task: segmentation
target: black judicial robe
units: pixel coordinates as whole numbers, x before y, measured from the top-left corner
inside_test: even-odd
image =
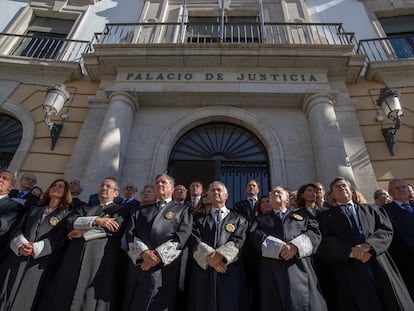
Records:
[[[138,310],[142,311],[149,310],[178,310],[178,293],[180,272],[181,254],[191,234],[193,220],[191,212],[188,206],[175,203],[173,200],[161,207],[154,204],[143,206],[135,211],[131,216],[126,232],[126,238],[131,259],[128,266],[123,303],[123,310]],[[144,244],[147,249],[156,250],[167,260],[144,272],[140,267],[141,260],[139,256],[143,250],[139,248],[134,250],[136,240],[142,247]]]
[[[3,256],[8,252],[9,246],[9,240],[10,234],[15,226],[21,219],[24,213],[27,209],[22,206],[22,205],[11,199],[7,195],[0,200],[0,263]]]
[[[246,235],[248,228],[248,223],[246,219],[237,213],[230,210],[230,213],[217,225],[211,213],[197,216],[194,220],[193,232],[190,245],[190,265],[192,263],[188,299],[188,310],[196,311],[249,310],[250,308],[245,276],[242,263],[238,258],[242,247],[246,240]],[[218,273],[212,268],[205,264],[203,269],[194,257],[205,257],[205,255],[214,250],[223,255],[226,259],[227,273]]]
[[[129,217],[128,211],[118,205],[111,203],[103,208],[99,205],[91,207],[85,206],[80,208],[70,216],[72,224],[80,217],[86,217],[97,216],[114,218],[119,225],[119,230],[111,232],[97,226],[93,230],[98,228],[101,232],[87,240],[83,237],[71,240],[68,245],[62,257],[59,265],[54,272],[53,277],[47,283],[47,289],[42,296],[38,309],[39,311],[50,310],[69,311],[67,310],[79,311],[108,310],[119,311],[122,294],[122,269],[124,268],[122,264],[123,252],[120,247],[122,234],[123,234]],[[83,234],[86,235],[92,231],[88,230]]]
[[[397,269],[387,250],[391,243],[393,234],[391,222],[385,215],[368,205],[356,205],[361,226],[364,243],[371,245],[373,257],[366,263],[349,257],[352,247],[360,243],[354,233],[347,217],[340,207],[334,206],[320,214],[318,218],[322,235],[322,240],[317,255],[325,269],[329,271],[331,278],[331,283],[326,285],[330,287],[330,299],[335,304],[327,307],[334,310],[359,310],[363,311],[400,310],[414,310],[414,305]]]
[[[394,231],[392,242],[389,248],[389,252],[397,266],[406,285],[411,295],[412,299],[414,299],[414,225],[414,214],[401,209],[397,203],[394,202],[387,204],[383,207],[386,211],[392,223]]]
[[[26,240],[30,242],[37,242],[46,239],[50,240],[51,252],[35,259],[31,256],[18,256],[13,252],[9,252],[2,265],[7,268],[7,272],[2,281],[3,283],[1,294],[0,305],[1,310],[19,311],[34,310],[38,296],[43,289],[44,282],[46,275],[53,267],[56,262],[57,254],[65,244],[68,231],[67,216],[70,212],[69,208],[61,211],[56,210],[47,215],[42,222],[42,216],[46,206],[43,207],[34,207],[27,212],[15,232],[12,233],[11,238],[12,239],[19,235],[23,235]]]
[[[250,238],[260,256],[259,269],[259,274],[260,310],[266,311],[271,310],[299,311],[312,310],[318,311],[327,310],[326,304],[320,290],[317,277],[314,269],[312,256],[315,254],[321,240],[321,236],[317,222],[304,207],[287,213],[282,221],[275,213],[257,216]],[[274,243],[267,244],[268,252],[262,253],[262,244],[271,237],[278,239],[276,243],[280,246],[286,243],[294,244],[298,249],[298,253],[296,257],[286,261],[278,257],[279,251],[275,252],[273,247]]]

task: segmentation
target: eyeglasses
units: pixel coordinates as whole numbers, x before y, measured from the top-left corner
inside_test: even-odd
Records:
[[[125,188],[128,190],[132,190],[135,188],[132,186],[126,186]]]

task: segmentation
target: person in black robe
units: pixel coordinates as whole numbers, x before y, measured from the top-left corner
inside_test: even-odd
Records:
[[[127,253],[131,259],[128,266],[122,310],[178,310],[178,294],[180,275],[180,258],[183,250],[191,233],[193,220],[189,206],[175,203],[172,199],[172,195],[174,188],[174,179],[165,173],[156,177],[154,189],[157,200],[154,204],[143,206],[135,211],[132,215],[126,231],[126,239],[128,247]]]
[[[41,298],[38,310],[56,310],[63,311],[67,310],[78,311],[106,310],[120,311],[120,299],[122,294],[123,274],[119,271],[122,267],[122,259],[124,254],[121,248],[121,238],[124,232],[129,216],[128,212],[120,206],[113,203],[114,198],[118,195],[118,183],[114,177],[106,177],[99,186],[99,198],[101,204],[93,207],[84,206],[75,211],[70,217],[74,229],[67,235],[70,240],[67,248],[54,272],[54,276],[47,285],[48,289]]]
[[[246,239],[246,233],[248,229],[248,222],[244,217],[228,209],[225,205],[228,195],[227,189],[222,182],[216,181],[209,185],[208,196],[211,207],[210,211],[198,214],[195,218],[190,250],[191,264],[192,263],[188,299],[188,310],[200,311],[249,310],[250,307],[246,281],[242,263],[238,259],[242,247]]]
[[[389,248],[389,252],[395,262],[408,289],[411,295],[412,299],[414,299],[414,270],[413,266],[414,260],[414,207],[410,202],[410,194],[408,188],[408,184],[405,180],[399,179],[394,179],[389,182],[389,194],[393,197],[393,202],[384,205],[384,209],[391,220],[394,231],[393,239]]]
[[[404,283],[391,257],[387,251],[392,241],[393,231],[390,220],[385,215],[369,205],[353,204],[350,182],[341,177],[337,177],[331,182],[330,187],[336,205],[321,213],[318,217],[322,238],[317,254],[321,262],[331,275],[331,282],[325,286],[330,286],[329,309],[336,310],[359,310],[363,311],[400,310],[414,310],[414,304]]]
[[[19,221],[23,215],[26,210],[22,205],[17,202],[13,200],[8,196],[9,192],[13,189],[14,185],[14,175],[11,171],[5,170],[1,170],[0,173],[0,264],[2,259],[6,255],[9,250],[9,238],[12,231],[14,227]]]
[[[296,311],[311,310],[320,311],[327,310],[327,306],[319,288],[318,280],[313,266],[312,257],[315,254],[321,240],[321,236],[317,222],[309,211],[304,206],[290,211],[286,208],[289,198],[286,190],[279,186],[272,189],[270,196],[270,201],[273,208],[273,212],[258,216],[254,224],[250,236],[252,243],[260,256],[259,273],[260,311],[275,310]],[[316,200],[316,190],[313,198]]]
[[[32,207],[24,216],[21,222],[11,236],[10,248],[13,252],[5,260],[3,265],[7,267],[7,272],[3,279],[0,303],[0,309],[10,311],[35,310],[36,303],[40,293],[43,289],[45,277],[50,270],[54,266],[56,255],[65,243],[68,230],[67,219],[70,212],[71,198],[68,183],[61,179],[57,179],[51,185],[45,193],[38,207]]]

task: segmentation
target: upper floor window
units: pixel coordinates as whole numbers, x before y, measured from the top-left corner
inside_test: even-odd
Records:
[[[405,58],[414,57],[414,15],[407,15],[405,16],[399,16],[378,18],[384,31],[386,34],[394,50],[397,57],[401,58]]]
[[[67,37],[74,23],[73,20],[58,19],[54,18],[41,17],[32,15],[32,19],[25,35],[13,51],[13,55],[49,59],[56,59],[61,50]]]
[[[260,42],[260,26],[258,22],[258,18],[255,16],[224,16],[223,20],[225,24],[221,27],[221,16],[188,16],[187,32],[187,42],[192,43],[209,43],[216,42],[239,43],[256,43]]]

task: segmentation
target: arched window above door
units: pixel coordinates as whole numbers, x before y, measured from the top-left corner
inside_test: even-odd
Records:
[[[16,119],[8,115],[4,114],[0,114],[0,168],[3,169],[8,167],[21,141],[23,133],[23,128],[21,123]]]
[[[194,160],[217,159],[228,160],[249,161],[266,161],[268,160],[265,148],[261,141],[251,132],[244,128],[233,124],[225,123],[209,123],[192,129],[183,135],[175,145],[169,159],[180,160]]]

